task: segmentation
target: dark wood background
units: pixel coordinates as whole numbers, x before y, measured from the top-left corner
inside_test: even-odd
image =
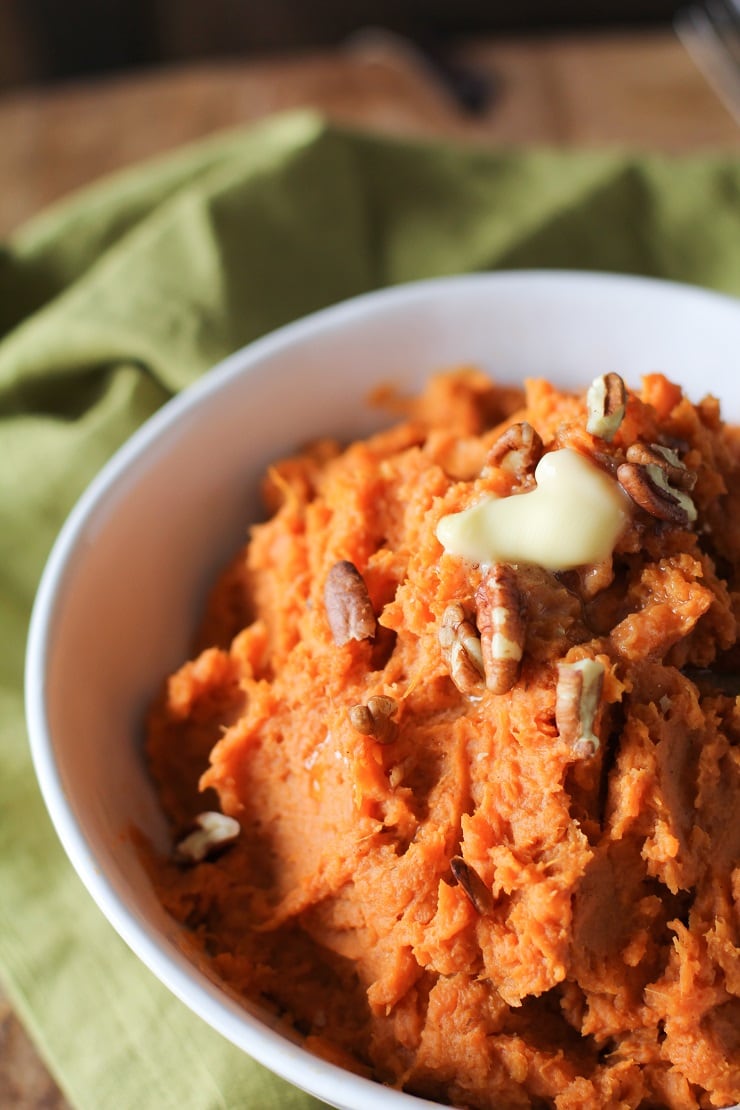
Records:
[[[444,49],[457,38],[493,34],[523,34],[580,29],[635,28],[669,25],[682,3],[671,0],[443,0],[0,0],[0,89],[158,65],[169,62],[264,55],[301,48],[337,45],[366,27],[380,27],[399,33],[434,51]]]

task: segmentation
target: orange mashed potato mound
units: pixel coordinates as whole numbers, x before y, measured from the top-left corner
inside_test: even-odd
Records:
[[[611,439],[588,433],[586,392],[568,395],[537,379],[520,390],[497,386],[474,369],[439,374],[417,400],[385,396],[399,423],[349,447],[323,440],[272,466],[263,485],[269,519],[259,524],[211,593],[194,658],[167,680],[148,721],[147,758],[177,846],[201,812],[217,810],[238,820],[238,837],[198,861],[159,857],[151,863],[163,905],[189,930],[199,957],[228,988],[275,1010],[317,1054],[383,1083],[444,1103],[483,1110],[726,1107],[740,1100],[740,702],[735,698],[740,607],[740,438],[723,423],[713,397],[695,405],[657,373],[627,392],[625,415]],[[435,533],[440,517],[466,508],[486,494],[519,496],[535,482],[526,458],[501,455],[501,434],[524,423],[537,432],[545,452],[569,446],[614,476],[634,445],[667,447],[679,470],[669,472],[669,502],[677,480],[696,509],[696,520],[665,519],[636,503],[610,560],[560,573],[520,564],[512,569],[522,652],[503,693],[486,687],[469,640],[452,652],[449,612],[464,614],[468,635],[485,637],[474,607],[488,569],[444,552]],[[594,659],[602,676],[594,720],[596,750],[568,739],[558,692],[562,666]],[[346,641],[328,610],[361,600]],[[332,600],[327,584],[337,563],[345,573]]]

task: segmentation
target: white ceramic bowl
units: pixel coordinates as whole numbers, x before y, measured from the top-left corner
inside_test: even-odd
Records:
[[[178,926],[163,913],[127,833],[133,822],[159,841],[165,831],[141,758],[141,714],[162,677],[182,661],[207,585],[243,538],[257,511],[256,483],[267,462],[320,433],[348,438],[369,432],[381,418],[365,404],[370,387],[384,381],[414,392],[433,370],[471,362],[505,382],[543,375],[563,385],[582,386],[601,373],[618,370],[630,383],[646,372],[661,371],[683,384],[695,398],[709,391],[721,397],[727,417],[740,420],[740,386],[735,375],[740,339],[740,302],[688,287],[633,278],[552,272],[518,272],[439,279],[367,295],[292,324],[238,352],[157,413],[114,457],[85,493],[63,528],[45,571],[33,613],[27,657],[27,714],[36,769],[45,800],[65,849],[99,907],[142,960],[185,1003],[232,1042],[290,1081],[343,1110],[411,1110],[430,1103],[387,1089],[321,1061],[281,1035],[257,1009],[240,1007],[187,961],[177,942]]]

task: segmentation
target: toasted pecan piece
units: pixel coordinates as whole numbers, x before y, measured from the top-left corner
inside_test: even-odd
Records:
[[[195,864],[211,858],[236,841],[241,831],[239,823],[233,818],[217,811],[205,811],[195,817],[192,830],[177,843],[174,854],[177,861],[182,863]]]
[[[493,444],[488,452],[483,471],[484,475],[489,468],[499,467],[520,477],[534,470],[544,451],[544,444],[538,432],[527,421],[510,425]]]
[[[461,888],[476,911],[482,915],[492,912],[494,900],[491,891],[485,884],[477,871],[466,862],[462,856],[454,856],[450,861],[450,869],[455,881]]]
[[[669,468],[656,463],[640,463],[628,461],[619,466],[617,470],[617,479],[624,490],[639,507],[655,518],[685,528],[697,518],[696,508],[686,489],[671,484]]]
[[[352,706],[349,711],[349,717],[353,728],[361,734],[371,736],[381,744],[389,743],[395,739],[398,731],[398,723],[393,719],[398,710],[398,705],[395,699],[386,695],[372,695],[365,704],[361,703]]]
[[[623,379],[616,372],[609,372],[594,380],[588,390],[586,399],[588,415],[586,428],[589,433],[609,442],[614,438],[624,418],[626,407],[627,393]]]
[[[697,480],[697,474],[686,466],[675,450],[667,446],[655,443],[648,444],[637,442],[629,446],[626,453],[626,459],[628,463],[646,466],[656,466],[661,468],[668,483],[676,490],[689,491],[693,490]]]
[[[448,667],[453,682],[460,692],[467,695],[480,695],[484,688],[484,665],[480,638],[473,622],[468,616],[462,602],[452,602],[445,609],[439,630],[438,637],[443,657]]]
[[[484,668],[487,689],[496,694],[506,693],[517,680],[524,648],[525,634],[522,600],[515,569],[507,563],[491,564],[485,573],[476,592],[477,623],[480,634]]]
[[[349,642],[370,639],[374,636],[377,625],[376,617],[369,596],[366,583],[355,565],[347,560],[340,560],[333,565],[327,577],[324,590],[324,600],[327,617],[334,641],[339,647]]]
[[[556,693],[556,722],[561,738],[571,747],[577,758],[588,758],[596,754],[600,746],[600,740],[593,730],[600,702],[604,676],[604,666],[600,661],[586,658],[573,663],[559,663]]]

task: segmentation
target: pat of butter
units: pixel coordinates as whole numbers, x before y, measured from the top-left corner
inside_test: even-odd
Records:
[[[535,471],[536,488],[529,492],[504,498],[486,497],[466,510],[443,517],[437,527],[437,536],[446,552],[483,564],[498,562],[535,564],[551,570],[562,570],[600,562],[608,558],[630,518],[630,501],[617,482],[575,450],[563,449],[544,454]]]

